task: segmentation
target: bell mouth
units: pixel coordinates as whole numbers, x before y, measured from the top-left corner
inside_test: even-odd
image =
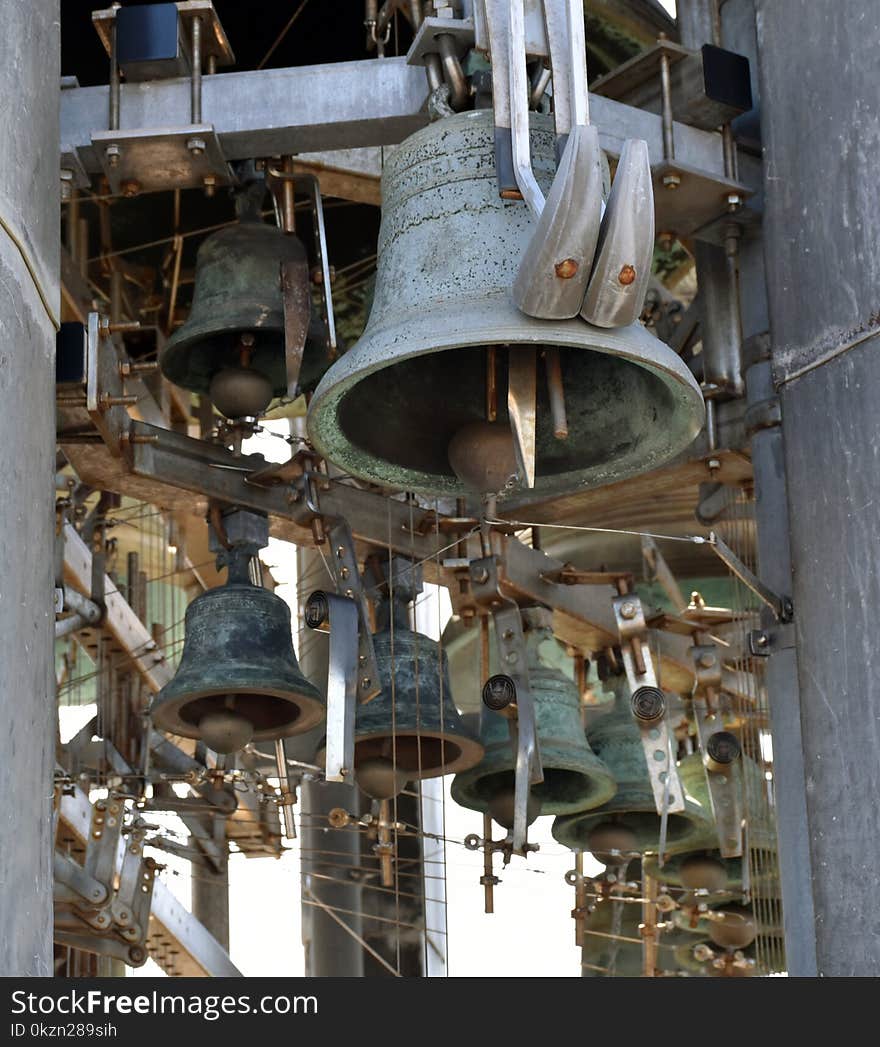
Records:
[[[380,758],[391,760],[397,769],[406,772],[409,779],[416,780],[440,776],[468,769],[476,765],[483,756],[483,747],[476,741],[463,736],[452,736],[429,732],[412,733],[400,732],[392,739],[387,733],[370,736],[357,735],[355,745],[355,771],[360,762],[371,759]]]
[[[613,784],[603,789],[603,784],[589,774],[569,769],[544,767],[544,782],[531,786],[531,795],[541,804],[541,815],[561,815],[584,811],[600,805],[613,794]],[[472,777],[468,783],[459,779],[453,786],[453,797],[459,804],[474,809],[488,811],[490,803],[499,792],[512,790],[515,786],[515,774],[512,769]]]
[[[233,691],[218,692],[214,690],[184,695],[156,706],[153,712],[154,723],[160,729],[170,733],[197,739],[201,738],[199,725],[203,717],[221,710],[228,710],[245,718],[253,725],[254,731],[252,740],[256,742],[275,739],[305,732],[324,720],[325,710],[323,705],[310,696],[277,691],[237,689]]]
[[[450,303],[446,310],[434,309],[389,327],[368,328],[358,344],[331,367],[315,391],[308,415],[309,436],[325,456],[357,477],[423,493],[462,495],[467,492],[449,463],[449,442],[463,426],[486,419],[486,346],[509,346],[509,353],[524,348],[559,347],[569,429],[568,440],[557,440],[553,433],[543,360],[537,352],[537,449],[536,490],[549,492],[602,484],[654,469],[684,449],[696,437],[704,422],[704,403],[697,382],[679,356],[638,324],[615,330],[599,329],[580,320],[542,321],[522,316],[505,294],[474,302]],[[498,420],[506,422],[507,352],[497,352]]]
[[[614,813],[596,811],[587,815],[573,815],[555,820],[551,833],[558,842],[574,850],[588,850],[591,832],[604,822],[612,822],[633,833],[637,841],[636,849],[640,852],[657,851],[659,846],[660,817],[654,810]],[[678,849],[682,852],[701,849],[705,838],[702,824],[697,824],[692,816],[686,813],[668,813],[667,818],[666,845],[668,854],[670,849]]]

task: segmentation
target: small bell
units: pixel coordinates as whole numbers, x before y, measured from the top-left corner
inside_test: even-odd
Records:
[[[567,813],[586,810],[601,805],[613,796],[615,785],[610,772],[590,748],[581,723],[577,688],[562,672],[543,663],[539,648],[552,637],[552,632],[542,611],[527,611],[523,613],[527,649],[529,682],[534,704],[539,746],[544,775],[544,782],[532,787],[528,813],[530,822],[540,815]],[[468,808],[490,814],[505,828],[512,828],[515,758],[511,743],[507,719],[483,706],[480,736],[486,751],[482,761],[471,770],[457,775],[452,784],[451,793],[456,802]]]
[[[225,555],[229,570],[228,583],[199,595],[186,609],[184,650],[174,678],[154,697],[149,711],[156,728],[177,735],[201,740],[218,753],[232,753],[252,741],[272,740],[305,732],[324,720],[325,705],[317,689],[301,674],[293,648],[290,611],[284,600],[249,580],[248,564],[262,544],[245,538]],[[257,528],[266,528],[265,519],[243,511],[234,511],[225,524],[235,536],[234,526],[239,525],[245,535],[255,519]]]
[[[260,417],[273,397],[288,393],[284,335],[285,317],[281,286],[281,264],[299,277],[297,304],[306,314],[298,319],[308,332],[299,379],[300,387],[309,388],[317,380],[325,363],[326,333],[316,311],[311,308],[306,250],[298,238],[262,221],[258,203],[264,191],[259,184],[238,197],[240,222],[209,235],[198,250],[193,299],[189,317],[171,336],[159,356],[163,375],[175,384],[208,397],[227,418]]]
[[[587,732],[589,743],[617,781],[617,793],[597,809],[556,819],[551,833],[558,842],[573,850],[588,850],[606,864],[617,861],[610,853],[609,841],[620,840],[627,846],[612,849],[641,854],[659,849],[661,820],[656,808],[639,730],[630,711],[629,690],[624,678],[616,678],[613,710],[599,718]],[[685,811],[667,814],[666,854],[676,854],[704,848],[714,826],[708,802],[702,803],[693,794],[693,780],[705,781],[699,753],[680,761],[679,772],[685,799]]]
[[[464,726],[452,697],[446,654],[434,640],[411,629],[409,605],[422,589],[420,570],[402,558],[394,558],[390,566],[386,561],[373,562],[382,575],[375,604],[378,630],[373,636],[373,645],[383,689],[375,698],[357,708],[355,730],[355,778],[360,789],[374,799],[391,799],[409,781],[440,776],[473,767],[484,753],[481,745]],[[388,569],[395,571],[392,586],[387,585]],[[321,751],[316,757],[319,764],[323,759]]]

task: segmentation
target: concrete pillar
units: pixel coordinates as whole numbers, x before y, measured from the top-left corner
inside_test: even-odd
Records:
[[[765,185],[765,257],[769,298],[773,380],[781,405],[790,524],[802,744],[818,972],[823,975],[877,975],[880,971],[880,916],[876,904],[876,871],[880,862],[880,806],[874,801],[880,787],[880,676],[875,665],[880,603],[880,413],[878,288],[880,280],[880,82],[875,73],[880,37],[876,0],[849,0],[844,4],[818,4],[813,0],[757,0]]]
[[[53,608],[54,338],[59,306],[59,95],[60,53],[58,0],[0,0],[4,60],[0,65],[0,142],[0,331],[0,475],[4,487],[0,503],[0,721],[4,725],[0,745],[0,885],[0,976],[51,975],[52,966],[52,771],[54,751]]]

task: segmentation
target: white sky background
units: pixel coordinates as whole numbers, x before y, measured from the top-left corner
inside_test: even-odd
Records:
[[[531,827],[530,836],[541,848],[527,860],[516,858],[504,869],[496,856],[495,873],[503,881],[495,890],[495,913],[487,916],[483,911],[482,852],[468,852],[460,842],[446,844],[448,974],[452,976],[580,976],[580,955],[574,944],[574,923],[569,914],[574,904],[574,890],[564,883],[563,876],[574,864],[573,854],[556,843],[550,835],[551,817],[542,817]],[[232,960],[246,976],[303,976],[305,967],[301,939],[300,866],[297,842],[281,859],[230,857],[230,949]],[[294,546],[272,539],[263,557],[280,585],[276,590],[296,610]],[[482,816],[457,806],[449,797],[449,778],[445,780],[445,835],[449,841],[463,841],[466,834],[482,832]],[[154,856],[168,867],[160,877],[187,907],[190,902],[189,862],[156,852]],[[62,735],[68,738],[93,712],[93,706],[87,709],[62,709]],[[284,460],[287,448],[281,440],[266,437],[253,447],[271,460]],[[160,976],[164,973],[150,960],[132,976]],[[601,867],[585,855],[585,872],[598,871]],[[674,17],[676,0],[658,0]],[[267,423],[281,433],[286,431],[286,423]]]

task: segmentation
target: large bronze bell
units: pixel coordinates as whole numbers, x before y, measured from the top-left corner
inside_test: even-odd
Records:
[[[318,690],[301,674],[293,649],[290,610],[282,599],[264,588],[235,581],[199,595],[186,610],[184,651],[175,676],[153,699],[150,712],[156,727],[172,734],[203,740],[213,750],[225,753],[237,751],[250,741],[270,740],[306,732],[323,720],[326,708]]]
[[[283,299],[281,289],[281,266],[284,262],[301,275],[304,284],[297,298],[306,315],[300,320],[309,327],[299,379],[300,387],[307,388],[316,381],[325,357],[323,324],[310,302],[306,253],[301,241],[249,213],[236,225],[224,228],[206,238],[198,251],[193,300],[189,318],[170,338],[159,356],[162,373],[174,384],[209,397],[227,417],[260,416],[272,398],[288,392],[288,379],[285,358]]]
[[[618,786],[615,795],[598,809],[555,819],[551,833],[558,842],[574,850],[589,851],[606,864],[615,861],[608,852],[658,852],[662,818],[657,813],[639,730],[630,711],[629,690],[624,677],[617,677],[614,684],[615,696],[612,710],[599,717],[587,733],[589,743],[614,777]],[[681,760],[678,768],[684,794],[685,810],[667,815],[666,854],[678,854],[703,848],[715,828],[708,802],[700,803],[700,783],[706,781],[699,753]]]
[[[615,783],[610,772],[590,748],[581,722],[577,687],[562,672],[543,663],[540,651],[541,644],[553,640],[548,620],[541,612],[527,611],[524,616],[529,682],[534,704],[539,746],[544,775],[543,782],[532,787],[528,821],[534,821],[539,815],[562,814],[594,808],[608,801],[614,795]],[[471,770],[456,776],[451,787],[452,798],[462,806],[490,814],[505,828],[512,828],[515,762],[507,720],[484,706],[480,715],[480,737],[486,751],[482,761]]]
[[[508,354],[547,347],[560,349],[568,439],[555,438],[543,362],[538,361],[536,489],[543,492],[597,485],[655,468],[688,446],[703,425],[704,407],[697,383],[677,354],[637,324],[617,329],[597,329],[579,318],[554,322],[527,317],[514,306],[511,289],[535,223],[524,203],[499,199],[494,161],[494,129],[491,113],[481,109],[436,121],[401,143],[385,165],[375,297],[365,334],[324,376],[311,401],[307,426],[313,443],[326,457],[354,476],[407,490],[439,494],[465,494],[467,487],[450,465],[449,446],[461,429],[487,419],[488,348],[497,346],[497,422],[507,430]],[[531,153],[536,176],[546,194],[556,167],[551,119],[532,113]]]

